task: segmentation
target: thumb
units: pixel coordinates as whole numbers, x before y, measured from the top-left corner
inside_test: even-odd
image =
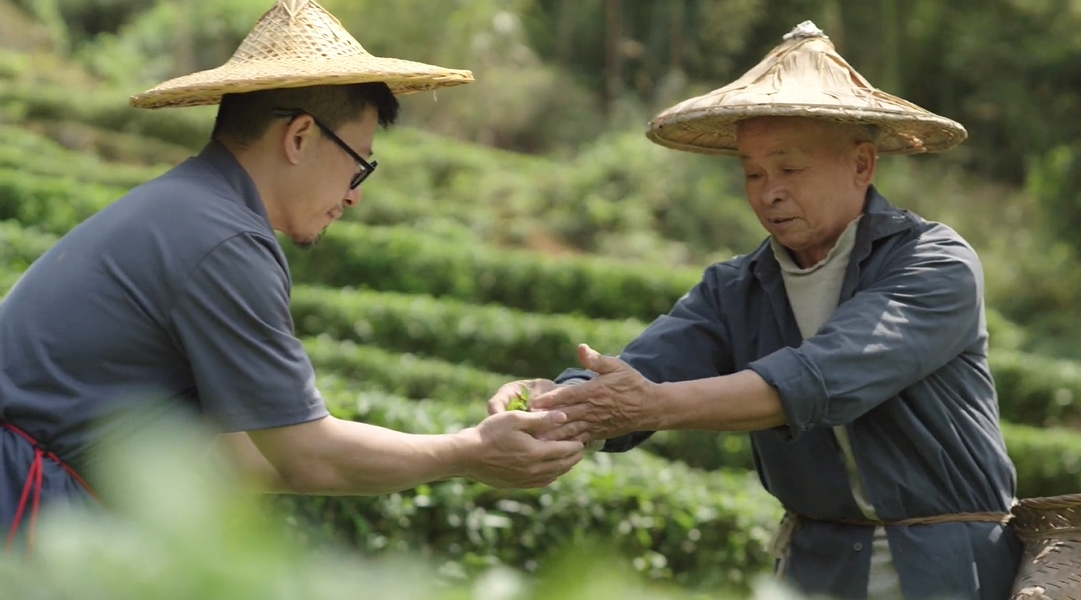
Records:
[[[611,373],[621,369],[623,363],[618,358],[602,355],[591,348],[586,344],[580,344],[577,349],[579,362],[587,369],[591,370],[601,375]]]

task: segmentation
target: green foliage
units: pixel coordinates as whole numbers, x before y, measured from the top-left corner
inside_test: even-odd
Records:
[[[216,107],[193,107],[183,110],[142,110],[129,107],[127,101],[131,94],[143,90],[130,86],[102,86],[85,72],[48,55],[30,55],[20,59],[1,59],[0,63],[8,63],[8,68],[0,68],[0,114],[13,121],[52,126],[65,123],[81,123],[108,131],[141,136],[138,145],[149,158],[131,150],[122,156],[125,161],[137,164],[158,164],[163,156],[175,156],[177,146],[189,149],[198,149],[206,142],[212,127]],[[8,55],[0,50],[0,57]]]
[[[1019,498],[1075,494],[1081,489],[1081,434],[1075,430],[1059,428],[1041,428],[1004,422],[1001,425],[1009,456],[1017,469]],[[754,469],[749,438],[742,434],[720,434],[700,432],[660,432],[643,444],[642,448],[664,457],[684,462],[697,468],[708,469]]]
[[[20,273],[28,268],[30,264],[51,247],[56,240],[54,236],[40,233],[33,229],[25,228],[17,221],[0,221],[0,270],[5,272]]]
[[[319,375],[329,374],[349,380],[366,389],[375,389],[412,399],[430,399],[457,405],[468,404],[482,404],[502,385],[514,378],[441,360],[393,352],[378,347],[359,345],[350,341],[339,341],[324,335],[304,340],[304,347]]]
[[[576,345],[585,339],[599,352],[616,353],[644,328],[636,321],[602,321],[564,315],[536,315],[496,306],[480,306],[416,295],[343,290],[298,285],[293,291],[292,310],[298,335],[307,336],[325,334],[334,338],[376,345],[393,350],[437,357],[491,371],[527,377],[546,374],[552,378],[566,367],[576,365]]]
[[[743,587],[771,564],[764,547],[779,515],[779,506],[763,492],[752,473],[705,473],[640,452],[617,455],[593,454],[556,482],[540,490],[499,490],[460,480],[420,486],[412,491],[372,498],[286,498],[293,511],[314,524],[326,524],[324,531],[335,539],[370,552],[401,551],[444,557],[463,570],[499,563],[532,570],[539,557],[547,557],[554,549],[585,542],[595,534],[629,557],[636,570],[653,579],[668,579],[702,588]],[[348,387],[324,381],[319,386],[336,416],[418,433],[440,433],[471,425],[484,416],[483,402],[464,413],[443,403],[410,401],[376,394],[350,392]]]
[[[700,271],[692,269],[665,269],[648,265],[639,265],[592,256],[556,258],[536,253],[490,247],[474,242],[453,241],[405,226],[371,227],[350,223],[339,223],[328,229],[315,248],[301,251],[287,244],[286,252],[295,280],[334,286],[361,286],[378,290],[447,297],[475,303],[493,303],[537,313],[577,313],[596,318],[635,318],[648,321],[668,312],[676,301],[700,280]]]
[[[614,18],[621,26],[622,42],[617,49],[620,56],[620,69],[614,73],[607,61],[605,42],[611,4],[602,2],[568,2],[561,0],[537,0],[529,13],[528,26],[531,45],[548,60],[567,65],[595,94],[604,95],[612,84],[607,78],[615,78],[627,97],[675,102],[678,93],[690,94],[686,87],[689,83],[712,89],[737,75],[735,71],[764,16],[776,9],[775,3],[761,0],[654,2],[621,3]],[[800,19],[808,18],[805,1]]]
[[[0,270],[0,295],[6,294],[15,284],[21,276],[21,273],[12,271]]]
[[[1078,201],[1081,188],[1078,183],[1078,176],[1081,171],[1081,160],[1074,146],[1062,145],[1049,150],[1046,154],[1030,160],[1028,176],[1025,183],[1028,192],[1038,199],[1052,218],[1049,223],[1059,235],[1065,234],[1065,240],[1076,242],[1072,235],[1081,221],[1081,205]]]
[[[1019,498],[1045,497],[1079,493],[1081,489],[1081,434],[1071,430],[1033,427],[1003,423],[1002,427],[1008,452],[1017,470]]]
[[[473,71],[475,82],[431,95],[423,94],[404,98],[403,122],[457,138],[518,151],[538,152],[571,147],[592,139],[606,126],[598,99],[581,86],[561,67],[542,61],[528,43],[522,16],[531,0],[483,0],[432,4],[423,0],[401,0],[391,3],[368,0],[329,0],[325,4],[370,52],[384,56],[394,56]],[[429,18],[417,18],[421,13]]]
[[[485,370],[529,377],[552,376],[575,363],[574,349],[580,341],[603,346],[606,352],[616,353],[644,327],[644,322],[592,321],[560,315],[545,316],[404,295],[342,292],[300,287],[294,296],[294,314],[303,335],[334,334],[335,337],[474,364],[486,371],[463,369],[433,361],[417,363],[372,348],[333,351],[326,344],[311,347],[327,367],[377,381],[386,390],[396,378],[404,396],[442,398],[489,395],[509,375],[496,375]],[[533,312],[568,312],[575,306],[570,300],[583,299],[579,305],[589,309],[603,303],[589,304],[591,298],[609,301],[608,309],[618,316],[621,296],[648,304],[648,286],[664,282],[664,278],[650,279],[651,270],[590,259],[551,263],[530,253],[501,252],[482,247],[442,242],[402,228],[373,228],[345,223],[336,233],[327,233],[324,249],[298,255],[304,260],[292,264],[297,279],[322,281],[333,285],[362,280],[369,287],[442,295],[511,306],[517,304]],[[1037,425],[1081,424],[1081,365],[1015,350],[1023,341],[1015,326],[991,311],[991,339],[1000,341],[989,357],[1004,420]],[[77,197],[86,202],[72,202],[58,193],[75,185],[26,177],[0,169],[0,217],[38,224],[58,234],[66,229],[68,220],[80,221],[97,210],[92,187],[83,186]],[[0,263],[21,271],[55,241],[55,236],[4,222],[0,239],[9,241]],[[547,307],[532,298],[517,300],[513,293],[504,291],[517,286],[518,299],[533,290],[565,304]],[[673,282],[667,294],[674,295],[690,283],[680,283],[680,273],[668,272]],[[580,287],[561,285],[569,272]],[[98,202],[110,202],[111,192],[96,194]],[[493,286],[478,294],[477,289],[486,282]],[[28,181],[38,187],[31,189],[19,186]],[[337,299],[328,305],[321,301],[328,296]],[[351,278],[339,275],[339,270],[352,273]]]
[[[120,22],[83,41],[75,50],[75,56],[89,67],[92,73],[114,83],[140,83],[149,86],[168,78],[219,66],[229,58],[258,19],[272,5],[260,0],[219,0],[215,2],[200,2],[188,0],[163,0],[156,2],[147,2],[146,10],[128,15]]]
[[[991,353],[990,364],[998,393],[1002,419],[1011,422],[1045,426],[1064,425],[1075,427],[1081,426],[1081,362],[1058,360],[1028,353],[999,350]]]
[[[691,598],[691,593],[674,588],[672,581],[696,581],[720,598],[747,598],[752,576],[762,571],[761,531],[775,516],[756,489],[740,489],[738,476],[709,476],[644,462],[623,467],[601,460],[585,465],[563,484],[529,492],[502,492],[454,480],[420,488],[406,494],[354,499],[284,497],[274,503],[243,493],[220,471],[202,459],[210,436],[186,420],[174,418],[148,427],[124,442],[98,449],[103,477],[98,489],[110,510],[47,506],[37,524],[33,559],[18,551],[0,556],[0,574],[6,596],[30,600],[47,599],[120,600],[214,598],[287,598],[301,600],[384,598],[391,600],[539,600],[551,598],[584,599],[613,593],[628,600]],[[362,546],[305,543],[316,531],[278,508],[296,503],[303,518],[325,513],[339,518],[346,531],[357,532]],[[531,555],[510,536],[509,524],[529,531]],[[734,528],[753,532],[720,539],[715,551],[692,551]],[[795,597],[758,584],[754,598],[776,600]],[[479,555],[497,541],[508,553],[489,560]],[[400,549],[432,548],[434,553],[401,555]],[[567,526],[597,522],[599,526],[584,532]],[[421,532],[431,522],[436,538],[427,541]],[[657,550],[642,546],[642,539],[660,539]],[[607,508],[628,508],[627,513],[603,512]],[[499,563],[522,564],[519,570]],[[739,576],[726,581],[728,570]],[[696,491],[678,490],[678,483]]]
[[[60,0],[22,0],[21,3],[45,28],[52,46],[60,52],[65,52],[70,46],[71,42],[68,28],[63,19],[60,8]]]
[[[718,163],[716,158],[681,155],[647,142],[638,132],[601,137],[573,155],[559,160],[497,152],[403,128],[376,139],[377,152],[386,165],[366,186],[363,203],[349,212],[350,218],[372,224],[404,223],[424,226],[428,221],[446,219],[463,225],[486,243],[522,246],[559,254],[582,251],[610,256],[625,261],[644,259],[659,264],[700,265],[754,248],[763,238],[761,227],[738,191],[741,182],[732,163]]]
[[[985,266],[992,361],[1009,453],[1018,468],[1020,497],[1075,493],[1081,483],[1081,437],[1073,431],[1017,425],[1080,426],[1081,366],[1033,352],[1081,357],[1076,301],[1081,285],[1077,243],[1076,120],[1080,11],[1069,3],[1020,0],[987,2],[770,0],[610,3],[549,0],[458,2],[325,0],[370,51],[475,70],[479,82],[450,91],[405,97],[404,123],[499,148],[560,154],[523,157],[400,127],[375,139],[382,167],[350,218],[370,224],[335,224],[315,251],[289,254],[297,281],[401,293],[337,291],[302,284],[295,289],[294,314],[332,410],[339,416],[420,433],[454,431],[483,419],[485,398],[514,376],[552,376],[574,363],[578,341],[614,353],[696,282],[704,264],[752,249],[764,235],[743,199],[735,162],[665,151],[642,138],[642,123],[659,108],[727,82],[755,62],[797,21],[813,17],[870,81],[966,124],[971,138],[947,157],[883,160],[878,182],[889,199],[955,227],[978,249]],[[757,487],[747,435],[661,431],[634,453],[594,456],[545,491],[498,491],[456,480],[377,498],[280,498],[293,516],[255,523],[229,499],[224,517],[198,513],[213,501],[183,494],[199,485],[172,471],[158,483],[135,479],[145,506],[141,531],[114,523],[60,521],[42,538],[43,563],[0,563],[0,577],[15,595],[48,581],[45,597],[264,597],[289,589],[316,589],[308,597],[478,597],[484,592],[444,582],[483,574],[517,582],[517,597],[641,596],[640,579],[612,578],[613,567],[574,577],[543,570],[568,548],[593,543],[648,579],[745,593],[750,577],[769,566],[763,543],[777,516],[777,505]],[[214,108],[141,112],[127,107],[126,98],[154,80],[223,62],[268,3],[262,0],[192,1],[22,0],[46,24],[57,50],[80,59],[86,71],[45,56],[0,55],[0,291],[62,234],[136,185],[204,145]],[[267,534],[277,526],[302,539],[334,538],[371,555],[427,555],[440,569],[401,577],[417,585],[406,591],[389,583],[398,572],[317,556],[308,561]],[[605,57],[605,7],[622,6],[618,72]],[[972,173],[1028,185],[1022,194],[977,183]],[[528,580],[498,564],[539,572]]]
[[[508,410],[528,411],[529,408],[530,394],[529,388],[523,386],[519,391],[510,401],[507,405]]]
[[[662,431],[655,433],[640,446],[641,449],[665,458],[679,461],[693,468],[708,470],[725,469],[754,471],[755,467],[749,434],[742,433],[725,433],[705,431]]]
[[[598,454],[578,465],[573,471],[542,490],[504,491],[458,481],[421,486],[409,492],[372,498],[291,499],[292,509],[302,517],[324,524],[369,552],[388,549],[446,556],[463,570],[496,563],[527,569],[556,548],[582,543],[592,535],[600,536],[624,554],[631,556],[632,564],[645,575],[706,589],[745,585],[771,563],[763,548],[779,514],[776,506],[747,475],[702,474],[642,453],[613,457]]]
[[[164,167],[149,167],[104,162],[92,154],[70,151],[46,137],[32,133],[24,128],[0,125],[0,135],[6,143],[0,148],[0,169],[19,171],[22,175],[45,179],[67,178],[79,182],[88,182],[112,188],[117,195],[164,172]],[[70,194],[74,198],[80,194],[74,184]]]
[[[121,190],[94,185],[79,184],[72,180],[43,178],[31,176],[4,168],[0,168],[0,220],[14,219],[24,224],[33,226],[45,232],[61,235],[123,194]]]
[[[528,314],[490,306],[477,306],[422,297],[385,293],[339,291],[303,286],[294,291],[293,313],[301,335],[324,335],[460,362],[465,362],[481,369],[525,377],[553,377],[567,367],[577,366],[575,350],[578,343],[587,342],[604,352],[615,354],[644,328],[641,323],[577,319],[562,315],[547,316]],[[1002,418],[1012,422],[1040,425],[1076,425],[1081,423],[1081,364],[1003,349],[991,353],[990,365],[997,388]],[[476,379],[489,388],[473,390],[472,396],[492,392],[493,379]]]

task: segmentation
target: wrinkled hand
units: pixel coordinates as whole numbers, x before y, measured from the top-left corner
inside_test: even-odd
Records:
[[[519,393],[523,388],[529,390],[529,398],[535,398],[558,387],[553,381],[545,379],[532,379],[512,382],[504,385],[494,394],[488,402],[488,414],[492,415],[507,411],[508,405]]]
[[[476,437],[474,441],[478,450],[471,458],[471,466],[466,474],[469,478],[496,488],[532,488],[546,486],[568,471],[582,459],[584,445],[577,441],[541,441],[535,437],[560,426],[566,419],[566,415],[559,411],[526,412],[522,411],[505,411],[490,416],[475,427],[462,433]]]
[[[597,373],[598,377],[588,382],[573,386],[558,387],[531,400],[531,409],[538,411],[558,410],[566,414],[566,423],[537,435],[543,440],[575,440],[587,443],[593,440],[609,439],[635,431],[647,430],[652,409],[656,406],[657,385],[649,381],[637,371],[618,358],[602,355],[583,344],[578,346],[578,358],[583,367]]]

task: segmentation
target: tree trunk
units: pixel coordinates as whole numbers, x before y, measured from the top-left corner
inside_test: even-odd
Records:
[[[606,0],[605,4],[606,22],[606,66],[605,71],[607,108],[611,113],[622,94],[622,60],[621,51],[622,29],[622,9],[621,0]]]
[[[827,0],[823,7],[823,18],[820,26],[829,37],[834,46],[840,54],[845,55],[845,32],[842,5],[841,0]]]
[[[899,13],[897,0],[881,0],[882,49],[882,72],[883,76],[879,87],[889,93],[896,95],[902,95],[899,57],[900,53],[900,30],[902,26]]]
[[[173,70],[178,75],[189,74],[196,70],[194,44],[194,33],[192,25],[193,12],[191,9],[190,0],[181,0],[177,5],[177,21],[172,29],[173,41],[172,45],[174,65]]]
[[[671,0],[672,4],[670,41],[671,45],[670,56],[671,62],[670,66],[673,71],[681,71],[684,51],[685,11],[685,0]]]
[[[556,56],[559,63],[565,66],[570,63],[573,55],[573,39],[575,20],[575,8],[577,7],[579,0],[562,0],[558,20],[556,44]]]

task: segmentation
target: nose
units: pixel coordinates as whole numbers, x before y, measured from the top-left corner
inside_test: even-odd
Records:
[[[759,199],[762,204],[766,206],[772,206],[782,202],[786,194],[784,187],[775,181],[769,181],[763,188]]]
[[[360,201],[362,193],[360,185],[357,188],[349,190],[349,192],[345,195],[344,199],[344,203],[347,207],[351,207],[355,205]]]

